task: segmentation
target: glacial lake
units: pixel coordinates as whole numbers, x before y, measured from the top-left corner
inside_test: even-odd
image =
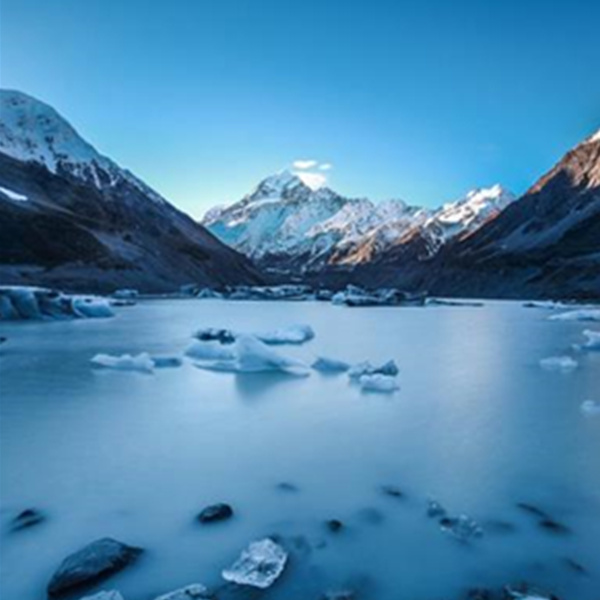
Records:
[[[215,300],[154,300],[118,310],[115,319],[0,324],[0,334],[10,338],[0,351],[1,596],[3,600],[43,600],[47,582],[64,557],[97,538],[108,536],[147,549],[139,561],[92,590],[119,589],[127,600],[146,600],[196,581],[213,588],[223,584],[220,574],[251,541],[276,534],[293,550],[287,569],[271,589],[247,597],[277,600],[317,600],[326,590],[355,589],[364,600],[433,600],[459,598],[469,586],[495,586],[525,580],[542,586],[568,600],[597,600],[600,587],[600,417],[587,417],[579,410],[583,400],[600,400],[600,352],[573,353],[571,345],[582,341],[581,331],[599,324],[548,321],[551,310],[523,308],[520,303],[486,302],[484,307],[426,307],[349,309],[316,302],[231,302]],[[268,330],[295,323],[308,323],[317,337],[302,346],[280,346],[277,351],[310,362],[317,354],[353,362],[397,360],[401,390],[391,395],[360,392],[344,374],[296,378],[283,375],[218,373],[199,369],[190,363],[148,374],[94,369],[89,360],[97,353],[150,353],[170,355],[183,352],[196,329],[212,325],[246,331]],[[467,513],[482,525],[485,535],[464,545],[447,534],[426,514],[428,497],[438,500],[451,514]],[[202,507],[224,501],[234,506],[234,519],[204,526],[194,520]],[[29,506],[45,512],[46,522],[20,532],[10,532],[10,520]],[[580,367],[569,374],[540,369],[540,358],[571,353]],[[535,505],[571,531],[561,534],[539,526],[537,518],[516,506],[520,501]],[[396,485],[406,494],[401,500],[381,493],[381,485]],[[331,534],[323,523],[334,518],[345,523],[341,532]],[[295,485],[296,492],[279,488],[282,481]],[[587,570],[579,573],[572,560]]]

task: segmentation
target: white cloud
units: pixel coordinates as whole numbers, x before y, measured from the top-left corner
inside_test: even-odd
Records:
[[[293,162],[293,166],[295,169],[304,170],[313,168],[317,166],[318,165],[318,161],[310,159],[306,160],[297,160]]]
[[[327,183],[327,179],[325,175],[321,173],[317,173],[303,170],[304,171],[296,171],[294,174],[298,176],[307,186],[314,190],[318,189],[322,187]]]
[[[318,168],[323,171],[331,170],[333,167],[334,166],[330,163],[321,163]]]

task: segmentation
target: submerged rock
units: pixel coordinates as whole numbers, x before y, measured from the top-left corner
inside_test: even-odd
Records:
[[[121,570],[135,561],[144,550],[140,548],[129,546],[111,538],[102,538],[91,543],[64,559],[51,579],[47,587],[48,596],[58,597],[99,581]]]
[[[344,527],[343,523],[340,520],[336,519],[330,519],[326,521],[326,526],[328,530],[334,533],[341,531]]]
[[[25,509],[15,517],[12,521],[11,529],[14,531],[18,531],[24,529],[34,526],[46,520],[45,515],[36,509]]]
[[[212,505],[205,508],[201,511],[197,518],[202,523],[208,523],[225,520],[231,518],[234,514],[231,505],[224,503],[219,503]]]
[[[483,530],[481,527],[475,520],[464,514],[457,517],[444,517],[440,519],[440,526],[442,531],[451,535],[458,540],[462,542],[466,542],[473,538],[480,538],[483,534]]]
[[[435,518],[446,517],[447,513],[446,509],[438,502],[436,500],[430,499],[427,506],[427,516],[431,518]]]
[[[550,518],[546,518],[540,520],[538,524],[543,529],[547,531],[555,534],[564,535],[571,533],[571,531],[568,527],[563,524],[556,521]]]
[[[380,490],[384,495],[398,499],[406,497],[404,493],[398,486],[387,484],[383,484],[385,485],[380,486]]]
[[[548,513],[542,509],[534,505],[524,502],[520,502],[515,505],[523,511],[540,518],[544,519],[549,518]]]
[[[222,571],[222,575],[225,580],[241,585],[246,585],[263,589],[270,587],[282,573],[285,567],[288,556],[285,550],[270,538],[265,539],[251,543],[241,554],[237,561],[229,568]]]
[[[203,584],[192,584],[183,588],[167,593],[156,598],[155,600],[182,600],[205,599],[213,598],[213,596]]]
[[[295,493],[299,492],[299,488],[295,484],[288,482],[281,482],[277,484],[276,488],[279,490],[284,492]]]
[[[324,593],[321,600],[356,600],[356,595],[353,591],[349,590],[335,590],[333,591],[329,591]]]

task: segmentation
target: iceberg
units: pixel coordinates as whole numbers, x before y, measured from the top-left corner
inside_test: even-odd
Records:
[[[382,288],[374,290],[366,290],[357,286],[352,285],[348,285],[345,290],[339,292],[333,295],[331,299],[332,304],[353,307],[388,306],[423,306],[426,301],[426,294],[412,294],[393,288]]]
[[[290,326],[266,332],[253,332],[252,335],[264,343],[271,345],[276,345],[291,344],[298,345],[308,341],[315,337],[315,332],[309,325],[303,324],[295,324]],[[198,330],[193,336],[202,342],[216,341],[222,344],[231,344],[244,333],[224,328],[219,328],[209,327]]]
[[[115,356],[106,354],[97,354],[90,360],[94,365],[115,370],[134,371],[149,373],[153,372],[155,365],[154,361],[149,354],[144,352],[137,355],[124,354],[119,356]]]
[[[251,543],[241,554],[237,561],[230,567],[222,571],[222,577],[227,581],[242,585],[246,585],[263,589],[270,587],[282,573],[285,567],[288,556],[284,549],[269,538]]]
[[[386,393],[391,393],[401,389],[395,377],[381,374],[374,374],[372,375],[362,375],[359,379],[359,385],[363,391]]]
[[[400,372],[394,360],[390,360],[378,366],[366,361],[357,364],[350,368],[348,372],[348,376],[353,379],[358,379],[364,375],[373,375],[378,374],[390,376],[395,376]]]
[[[311,365],[311,368],[317,371],[327,373],[344,372],[350,370],[350,365],[347,363],[341,360],[324,357],[317,357]]]
[[[57,290],[47,288],[18,286],[0,286],[0,320],[43,319],[94,318],[104,318],[114,316],[114,312],[106,299],[93,296],[81,296],[65,294]]]
[[[284,356],[274,351],[254,336],[248,335],[238,337],[234,346],[232,357],[214,360],[213,362],[204,362],[196,363],[197,367],[213,370],[235,372],[252,372],[277,371],[299,376],[309,376],[309,367],[302,362]]]
[[[585,400],[581,405],[581,412],[589,416],[593,416],[600,415],[600,402],[591,400]]]
[[[194,341],[185,351],[185,355],[193,359],[202,361],[219,360],[234,360],[236,356],[234,349],[232,345],[225,345],[215,341]]]
[[[543,369],[548,370],[560,371],[567,372],[574,370],[578,367],[578,362],[569,356],[554,356],[556,357],[551,357],[540,360],[540,365]]]
[[[600,309],[580,309],[578,310],[573,310],[548,317],[549,320],[556,321],[571,321],[594,322],[600,322]]]
[[[600,350],[600,331],[585,330],[581,333],[587,338],[586,342],[578,347],[579,349],[590,350]]]
[[[315,334],[314,330],[308,325],[302,324],[296,324],[285,328],[281,328],[268,332],[254,334],[256,337],[264,343],[272,345],[287,344],[302,344],[314,338]]]

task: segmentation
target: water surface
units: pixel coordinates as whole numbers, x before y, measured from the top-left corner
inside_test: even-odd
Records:
[[[582,323],[547,321],[548,312],[511,303],[488,303],[484,308],[454,307],[349,309],[322,303],[276,303],[181,300],[159,300],[120,309],[115,319],[1,324],[0,334],[10,337],[0,356],[1,566],[0,589],[3,600],[44,599],[47,581],[63,557],[94,539],[108,535],[148,550],[141,560],[97,589],[119,588],[127,600],[150,600],[160,593],[194,582],[220,585],[219,574],[252,539],[280,533],[296,550],[287,572],[265,596],[277,600],[318,598],[324,590],[345,587],[361,589],[365,598],[427,600],[458,597],[465,588],[527,579],[546,586],[568,599],[596,600],[600,582],[600,419],[585,418],[578,408],[585,399],[600,400],[600,353],[579,354],[580,368],[569,374],[543,371],[539,359],[569,352],[571,344],[581,341]],[[311,324],[318,336],[300,348],[280,347],[281,351],[309,361],[319,354],[351,361],[395,359],[400,367],[401,391],[391,396],[361,393],[344,375],[324,376],[316,372],[305,380],[275,375],[237,375],[200,370],[188,362],[182,368],[157,370],[154,375],[93,369],[89,359],[97,353],[182,353],[197,327],[221,326],[248,331],[270,329],[296,322]],[[446,536],[425,514],[427,497],[437,498],[452,513],[466,512],[485,525],[498,519],[514,525],[513,533],[499,533],[489,526],[482,539],[465,546]],[[554,535],[538,527],[535,520],[515,507],[520,500],[539,505],[572,530],[572,535]],[[197,525],[193,518],[205,505],[222,500],[234,505],[235,519],[212,526]],[[10,518],[28,506],[47,512],[48,522],[17,534],[7,531]],[[407,493],[403,501],[384,496],[378,487],[394,483]],[[333,517],[347,525],[342,533],[332,536],[322,523]],[[566,558],[582,563],[590,573],[584,577],[567,565]],[[298,486],[296,494],[276,488],[283,481]]]

